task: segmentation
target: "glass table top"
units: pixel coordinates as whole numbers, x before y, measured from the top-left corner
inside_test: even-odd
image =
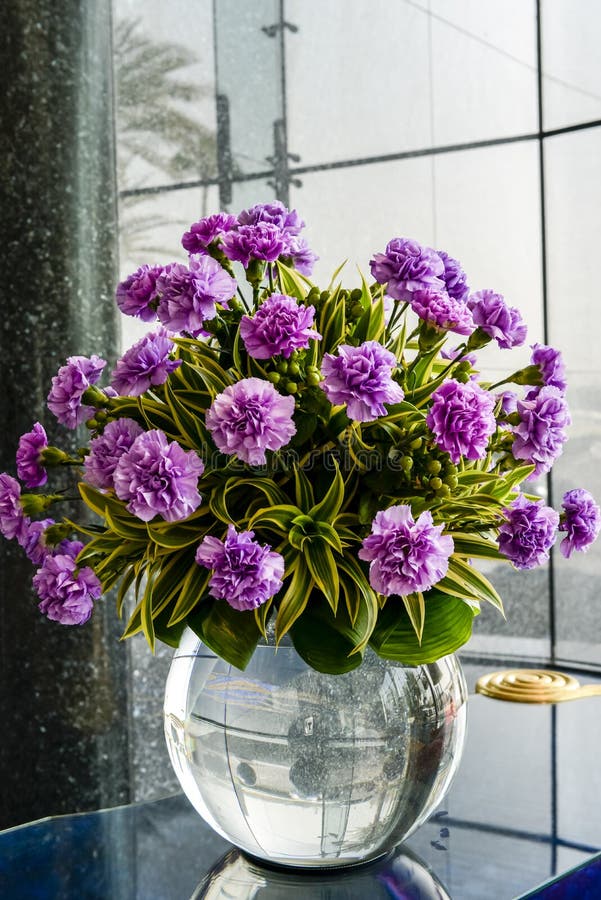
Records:
[[[460,772],[442,806],[406,843],[389,856],[367,866],[316,874],[269,868],[246,858],[206,826],[183,795],[119,808],[46,819],[0,832],[0,897],[9,900],[182,900],[193,897],[214,900],[318,900],[357,900],[387,898],[398,900],[512,900],[527,896],[537,900],[585,900],[601,897],[601,863],[591,859],[601,848],[601,767],[597,762],[601,737],[601,698],[594,697],[552,706],[512,704],[474,695],[469,699],[467,744]],[[561,879],[539,895],[530,892],[536,887],[586,863],[571,880]],[[468,684],[473,687],[481,669],[464,664]]]

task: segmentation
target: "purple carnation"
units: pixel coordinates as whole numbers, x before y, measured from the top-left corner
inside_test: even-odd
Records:
[[[280,294],[272,294],[262,304],[252,318],[246,315],[242,317],[240,324],[240,333],[248,353],[255,359],[267,359],[280,353],[286,360],[296,350],[308,347],[310,340],[319,340],[322,336],[312,328],[316,308],[312,306],[299,305],[292,297]]]
[[[48,554],[52,552],[46,545],[44,534],[46,529],[55,524],[55,520],[51,518],[47,518],[42,520],[30,521],[27,526],[19,537],[19,543],[24,550],[29,560],[33,563],[38,566],[42,564]]]
[[[260,221],[257,225],[242,225],[235,231],[231,231],[224,236],[222,246],[223,253],[231,260],[240,262],[247,269],[251,258],[272,262],[282,255],[288,245],[287,237],[278,226]]]
[[[42,486],[47,482],[47,472],[40,460],[40,454],[48,445],[47,435],[42,425],[37,421],[33,427],[32,431],[21,436],[16,454],[17,474],[20,480],[30,489]]]
[[[58,553],[69,556],[74,560],[76,560],[84,545],[81,541],[73,540],[62,540],[58,546]]]
[[[465,303],[452,297],[444,291],[429,289],[415,291],[411,296],[410,305],[414,312],[422,319],[432,325],[438,330],[452,331],[464,335],[470,335],[474,329],[474,325],[471,312]]]
[[[565,365],[560,351],[546,345],[537,344],[532,345],[532,350],[531,363],[539,367],[542,380],[545,386],[552,386],[558,388],[561,392],[565,392],[567,386]]]
[[[161,266],[155,266],[143,265],[119,284],[116,290],[116,301],[119,308],[124,314],[137,317],[148,322],[156,319],[156,308],[158,300],[157,279],[163,270]]]
[[[86,481],[101,490],[113,488],[113,473],[122,455],[130,449],[135,439],[144,432],[141,426],[131,418],[119,418],[108,423],[101,435],[92,439],[89,444],[90,452],[86,457],[84,463]]]
[[[462,344],[452,349],[441,348],[440,354],[441,352],[441,357],[447,360],[455,360],[459,356],[461,356],[461,362],[467,362],[473,369],[477,363],[477,358],[475,353],[465,353]]]
[[[501,400],[501,404],[500,415],[506,417],[518,411],[517,410],[518,395],[513,390],[506,390],[501,393],[496,395],[496,401]]]
[[[305,225],[296,210],[289,210],[279,201],[275,201],[265,204],[258,204],[240,213],[237,220],[241,226],[252,226],[261,223],[265,223],[276,226],[279,230],[289,235],[298,235]]]
[[[542,564],[549,558],[549,551],[555,540],[559,518],[556,511],[544,505],[542,500],[530,501],[521,493],[512,503],[509,508],[504,509],[505,521],[499,528],[499,551],[519,569],[529,569]]]
[[[102,585],[92,569],[88,567],[78,568],[75,559],[66,554],[48,554],[33,580],[34,587],[42,601],[38,608],[51,619],[65,625],[83,625],[91,616],[94,601],[102,595]]]
[[[495,404],[495,398],[472,381],[464,384],[450,378],[432,393],[432,404],[426,420],[428,426],[434,435],[437,445],[449,454],[453,463],[457,464],[462,456],[470,460],[480,459],[485,456],[489,439],[496,429],[496,422],[493,412]]]
[[[583,489],[574,489],[565,493],[562,504],[563,511],[560,517],[560,530],[566,533],[566,537],[561,541],[560,549],[564,557],[569,558],[573,551],[586,551],[595,540],[601,528],[601,510],[590,493]]]
[[[16,538],[21,540],[29,524],[29,518],[25,516],[20,502],[21,490],[19,483],[11,476],[3,472],[0,476],[0,532],[8,539]]]
[[[211,536],[206,536],[198,548],[195,556],[197,564],[215,570],[209,582],[210,593],[214,598],[226,600],[233,608],[241,611],[253,609],[266,602],[281,589],[285,566],[283,557],[279,553],[271,551],[270,545],[262,545],[253,540],[254,532],[248,531],[237,533],[233,525],[229,525],[225,542]]]
[[[458,261],[443,251],[438,250],[437,253],[442,260],[444,265],[444,272],[441,277],[445,283],[447,293],[456,300],[463,302],[467,302],[469,295],[469,289],[467,282],[466,275]]]
[[[292,264],[302,275],[309,276],[312,274],[315,263],[319,258],[308,246],[304,239],[294,235],[289,235],[286,241],[283,255],[291,258]]]
[[[370,262],[371,271],[375,280],[382,284],[387,284],[387,293],[396,300],[409,301],[415,291],[431,288],[438,291],[445,290],[443,259],[433,250],[422,246],[414,240],[403,238],[395,238],[389,242],[384,253],[376,254]]]
[[[392,379],[392,372],[397,364],[396,357],[376,341],[366,341],[359,346],[341,345],[337,348],[337,355],[325,354],[322,364],[322,373],[324,380],[320,385],[333,405],[346,404],[349,418],[358,422],[369,422],[387,414],[384,404],[398,403],[404,399],[403,389]]]
[[[211,243],[220,238],[226,233],[236,227],[237,221],[235,216],[224,213],[218,213],[204,218],[191,225],[189,230],[182,237],[182,246],[191,254],[204,254]]]
[[[67,364],[59,369],[57,375],[52,378],[52,386],[48,396],[48,407],[58,420],[62,424],[69,428],[74,428],[93,416],[95,409],[89,406],[83,405],[82,398],[85,391],[99,379],[107,362],[96,355],[90,357],[72,356],[67,359]]]
[[[167,379],[169,374],[181,365],[181,360],[171,360],[168,355],[174,350],[174,344],[165,328],[154,332],[150,332],[130,348],[116,364],[111,377],[111,384],[120,395],[139,396],[149,389],[153,385],[163,384]]]
[[[119,459],[113,473],[115,492],[120,499],[127,502],[127,509],[143,521],[151,521],[157,514],[170,523],[190,516],[202,501],[198,490],[198,480],[204,470],[204,464],[194,450],[184,451],[176,441],[169,442],[165,434],[159,429],[141,433],[134,441],[130,448]]]
[[[293,417],[295,402],[292,396],[283,396],[268,382],[252,376],[229,386],[216,397],[206,414],[206,424],[219,450],[228,455],[233,455],[252,466],[264,465],[266,461],[266,450],[277,450],[286,445],[296,431]]]
[[[448,569],[449,558],[455,549],[451,536],[442,534],[444,525],[434,526],[431,512],[425,511],[414,521],[411,506],[398,504],[378,513],[372,523],[372,531],[364,540],[358,557],[371,563],[369,576],[371,586],[383,595],[397,594],[403,596],[419,591],[426,591],[444,577]]]
[[[507,306],[502,295],[487,289],[475,293],[471,295],[468,302],[472,312],[474,323],[489,337],[496,340],[500,348],[507,349],[522,345],[526,339],[527,329],[522,320],[520,312],[516,308]]]
[[[529,392],[524,400],[517,400],[517,411],[522,421],[514,430],[514,441],[512,447],[512,455],[517,459],[522,459],[537,466],[529,478],[533,478],[549,471],[555,461],[561,454],[567,437],[565,429],[571,422],[568,405],[561,391],[555,387],[545,387]]]
[[[167,327],[177,332],[185,331],[195,336],[203,332],[203,322],[216,317],[216,303],[226,307],[236,291],[236,281],[210,256],[190,257],[188,267],[178,263],[173,263],[166,266],[157,282],[161,295],[157,312],[160,320]]]

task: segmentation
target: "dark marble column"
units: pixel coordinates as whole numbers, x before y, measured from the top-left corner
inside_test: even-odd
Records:
[[[0,470],[15,474],[14,458],[18,437],[38,419],[46,426],[52,441],[64,447],[78,438],[57,426],[44,404],[52,376],[68,355],[97,353],[112,362],[119,343],[112,291],[115,283],[116,217],[112,97],[110,0],[3,0],[0,51],[3,89],[0,95],[0,251],[3,257],[0,289]],[[70,629],[47,620],[38,612],[31,588],[32,568],[16,545],[0,540],[0,828],[47,815],[112,805],[128,800],[127,647],[118,643],[119,627],[112,602],[100,601],[90,624]]]

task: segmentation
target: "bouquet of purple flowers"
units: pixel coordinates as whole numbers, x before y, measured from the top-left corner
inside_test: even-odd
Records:
[[[192,225],[181,241],[189,256],[188,265],[142,266],[116,288],[119,309],[155,326],[120,358],[105,386],[99,386],[106,363],[98,357],[71,356],[53,379],[47,407],[66,428],[87,425],[90,440],[74,455],[50,445],[40,422],[21,438],[16,457],[16,476],[0,474],[0,531],[19,542],[37,569],[33,579],[43,613],[61,624],[85,624],[100,597],[119,584],[116,600],[120,616],[130,587],[137,601],[124,636],[143,632],[152,647],[157,638],[176,647],[186,625],[220,656],[243,669],[271,622],[277,642],[288,633],[298,653],[317,670],[338,673],[357,667],[366,648],[411,665],[434,661],[465,644],[482,601],[503,608],[493,584],[472,564],[476,559],[505,560],[524,570],[544,563],[560,531],[563,555],[588,549],[601,527],[600,509],[585,489],[568,491],[560,514],[528,490],[532,479],[548,471],[562,450],[570,420],[561,353],[548,346],[533,344],[530,364],[493,385],[479,378],[476,352],[494,340],[504,351],[525,343],[526,329],[519,312],[492,290],[470,291],[460,264],[447,254],[398,237],[370,261],[372,281],[349,291],[338,282],[339,270],[324,291],[309,280],[315,257],[300,234],[304,224],[296,212],[272,202],[235,215],[215,214]],[[79,478],[79,494],[93,515],[80,522],[38,517],[63,495],[43,493],[48,468],[69,465]],[[520,394],[502,388],[521,385]]]

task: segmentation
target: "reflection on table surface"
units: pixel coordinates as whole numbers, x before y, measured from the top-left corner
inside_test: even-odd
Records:
[[[193,897],[226,900],[286,900],[322,898],[341,900],[392,898],[396,900],[514,900],[545,881],[576,866],[601,849],[601,770],[596,761],[601,739],[601,699],[595,697],[555,706],[517,705],[472,695],[469,700],[467,745],[460,772],[445,802],[421,829],[391,855],[366,867],[310,874],[268,868],[245,858],[209,829],[182,795],[149,803],[44,820],[0,833],[0,897],[12,900],[186,900]],[[472,688],[481,669],[465,665],[468,683]]]

